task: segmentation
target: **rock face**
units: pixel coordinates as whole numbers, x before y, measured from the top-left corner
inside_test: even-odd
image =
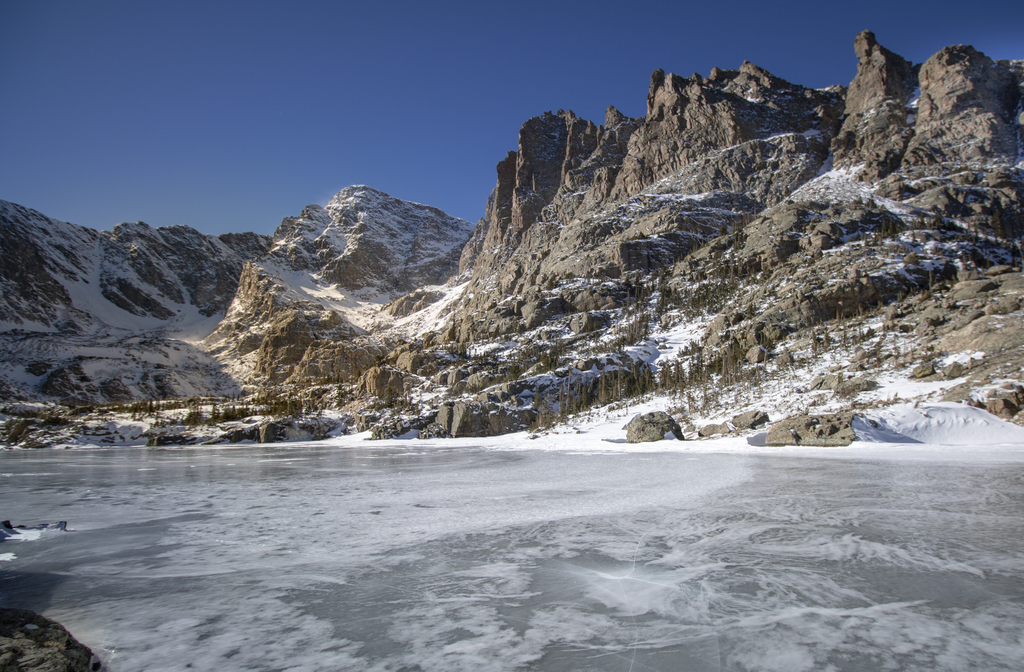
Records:
[[[77,641],[58,623],[28,610],[0,608],[0,670],[15,672],[96,672],[102,668],[102,664],[92,653],[90,649]]]
[[[1016,117],[1020,96],[1015,76],[1006,65],[995,62],[971,46],[952,46],[941,50],[926,61],[920,68],[920,97],[913,137],[908,146],[904,163],[908,165],[921,165],[954,162],[965,163],[978,160],[1014,157],[1018,150],[1018,125]]]
[[[324,207],[309,205],[298,218],[285,218],[275,234],[268,260],[273,260],[294,271],[308,271],[320,284],[337,286],[363,296],[397,296],[424,286],[442,284],[457,272],[461,251],[474,229],[470,223],[448,215],[437,208],[401,200],[367,186],[352,186],[341,191]]]
[[[684,437],[679,425],[673,418],[663,411],[649,413],[638,415],[629,422],[626,427],[627,437],[627,443],[651,442],[666,439],[670,436],[682,441]]]
[[[528,429],[531,423],[536,420],[537,414],[533,409],[516,409],[489,402],[482,403],[460,401],[452,403],[445,403],[440,406],[436,418],[436,423],[444,433],[456,438],[463,437],[478,437],[495,436]]]
[[[792,84],[746,62],[737,70],[713,70],[708,77],[683,77],[658,70],[651,76],[647,116],[632,120],[610,107],[600,127],[562,110],[528,120],[519,133],[518,148],[497,165],[497,183],[487,202],[487,212],[462,258],[461,271],[473,273],[467,301],[457,319],[460,341],[535,326],[518,306],[486,314],[488,307],[516,294],[530,305],[545,286],[568,276],[615,280],[633,271],[649,272],[670,265],[687,254],[708,234],[766,206],[779,203],[802,184],[813,178],[824,164],[843,109],[843,89],[815,90]],[[567,303],[571,311],[592,309],[583,301]]]
[[[833,144],[836,166],[865,164],[865,179],[876,179],[883,177],[899,167],[912,131],[908,121],[908,106],[914,97],[918,82],[917,69],[909,62],[880,45],[871,31],[863,31],[854,40],[854,49],[858,59],[857,73],[847,92],[843,126]]]
[[[697,74],[689,78],[657,70],[652,75],[647,101],[647,116],[631,137],[620,175],[610,195],[615,199],[637,193],[656,180],[669,175],[717,150],[776,135],[813,133],[813,137],[832,138],[840,113],[841,98],[837,92],[812,90],[787,82],[747,61],[737,70],[714,69],[706,79]]]
[[[858,61],[858,72],[848,91],[843,127],[833,144],[836,166],[864,166],[860,177],[867,181],[877,180],[899,169],[945,164],[961,164],[982,160],[1014,164],[1018,153],[1018,107],[1021,95],[1019,78],[1009,63],[995,62],[972,47],[963,45],[944,48],[918,67],[881,46],[870,31],[864,31],[854,40]]]

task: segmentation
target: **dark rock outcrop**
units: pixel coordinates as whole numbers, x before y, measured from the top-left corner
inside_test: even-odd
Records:
[[[754,410],[732,417],[731,424],[738,430],[746,430],[758,428],[770,422],[768,414],[760,410]]]
[[[0,608],[0,669],[4,672],[99,672],[103,664],[95,657],[90,649],[79,642],[59,623],[28,610]]]
[[[52,219],[25,207],[0,201],[0,350],[0,358],[13,366],[0,369],[1,388],[14,388],[20,398],[45,397],[84,403],[123,401],[141,397],[161,398],[232,389],[231,384],[216,372],[212,361],[176,333],[202,329],[201,322],[224,312],[235,294],[245,261],[266,252],[270,238],[249,233],[209,236],[184,226],[152,228],[141,222],[116,225],[113,231],[98,231]],[[32,362],[30,377],[19,376],[16,368],[20,362]]]
[[[537,415],[533,409],[512,408],[492,402],[474,402],[459,401],[444,403],[439,407],[435,421],[445,433],[455,438],[495,436],[528,429],[532,423],[536,421]]]

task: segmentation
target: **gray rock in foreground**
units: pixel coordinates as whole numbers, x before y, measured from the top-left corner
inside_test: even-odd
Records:
[[[778,422],[770,428],[766,442],[767,446],[822,446],[829,447],[850,445],[856,438],[852,425],[854,413],[840,413],[840,414],[805,416],[794,416]]]
[[[78,642],[58,623],[28,610],[0,608],[0,670],[7,672],[92,672],[100,670],[102,665],[89,648]]]
[[[654,442],[667,438],[669,434],[680,440],[685,440],[679,424],[673,418],[663,411],[658,411],[636,416],[626,426],[627,436],[626,443]]]

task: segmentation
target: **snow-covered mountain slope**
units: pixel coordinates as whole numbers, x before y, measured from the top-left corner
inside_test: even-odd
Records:
[[[0,372],[0,388],[6,397],[43,396],[86,402],[151,397],[185,396],[237,388],[228,378],[219,375],[217,363],[191,344],[213,330],[233,296],[245,261],[266,251],[270,238],[250,233],[209,236],[185,226],[152,228],[141,222],[119,224],[111,231],[98,231],[53,219],[19,205],[0,200],[0,359],[8,364]]]
[[[366,186],[351,186],[337,193],[325,207],[308,206],[298,218],[286,218],[277,231],[268,258],[280,261],[292,270],[308,272],[321,285],[331,285],[365,299],[396,296],[426,285],[442,284],[456,273],[462,248],[472,232],[473,225],[433,207],[401,200]]]
[[[266,251],[269,239],[250,233],[209,236],[185,226],[152,228],[141,222],[117,224],[112,231],[98,231],[53,219],[19,205],[0,200],[0,289],[0,329],[40,332],[86,333],[116,329],[135,331],[187,328],[225,310],[232,297],[244,262]]]
[[[245,267],[238,290],[224,319],[205,342],[211,353],[227,366],[238,379],[249,383],[282,382],[289,379],[346,377],[370,367],[384,346],[364,337],[370,328],[387,327],[394,319],[380,308],[403,294],[425,286],[444,284],[457,273],[462,249],[472,232],[473,225],[432,207],[404,201],[366,186],[351,186],[338,193],[325,207],[310,204],[299,217],[285,219],[275,234],[271,251]]]

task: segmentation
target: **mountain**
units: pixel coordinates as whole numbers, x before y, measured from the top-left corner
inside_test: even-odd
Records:
[[[784,210],[798,190],[826,173],[831,181],[844,169],[851,171],[851,194],[891,198],[911,211],[956,218],[969,226],[983,225],[998,211],[1005,227],[1021,231],[1020,132],[1021,62],[995,63],[971,47],[948,47],[917,68],[879,45],[867,30],[854,40],[859,70],[847,93],[842,87],[814,90],[789,83],[746,61],[738,70],[714,70],[707,76],[681,77],[658,70],[651,77],[646,118],[629,119],[610,108],[601,127],[562,111],[528,120],[519,133],[519,148],[498,165],[498,182],[488,201],[487,216],[474,237],[482,242],[463,257],[463,270],[472,270],[471,301],[461,317],[460,340],[518,329],[521,320],[509,322],[508,299],[543,301],[538,291],[553,280],[569,278],[619,279],[632,272],[648,273],[672,264],[724,227],[745,226],[750,217]],[[587,288],[561,293],[560,298],[579,311],[606,304]],[[845,198],[837,190],[823,195],[825,203],[846,206]]]
[[[270,251],[245,266],[237,291],[223,321],[204,343],[211,353],[231,369],[238,379],[250,384],[275,383],[312,378],[347,378],[372,366],[376,358],[388,351],[374,339],[364,337],[381,321],[381,307],[400,296],[423,287],[444,284],[457,272],[461,251],[472,230],[472,224],[429,206],[403,201],[368,187],[355,185],[339,192],[325,207],[309,205],[298,218],[286,218],[276,232]]]
[[[0,201],[0,330],[0,357],[9,364],[0,374],[0,390],[6,398],[48,397],[77,402],[124,400],[142,397],[174,397],[235,391],[238,385],[220,373],[217,363],[191,343],[211,331],[233,298],[244,261],[267,250],[269,238],[250,233],[209,236],[185,226],[152,228],[141,222],[119,224],[111,231],[98,231],[53,219],[16,204]]]
[[[683,424],[733,427],[729,417],[765,411],[741,399],[768,398],[772,415],[846,410],[878,402],[896,380],[913,379],[917,397],[1016,404],[1024,344],[1020,241],[1024,231],[1024,61],[993,61],[970,46],[947,46],[920,65],[893,54],[867,30],[853,40],[858,72],[850,85],[813,89],[790,83],[751,63],[685,77],[655,69],[648,86],[646,116],[631,119],[610,107],[600,125],[560,109],[525,121],[515,149],[499,162],[483,218],[475,225],[359,185],[283,221],[271,241],[247,233],[231,239],[124,224],[107,234],[65,224],[8,203],[4,211],[4,344],[25,370],[5,378],[7,398],[103,399],[182,396],[178,388],[87,386],[79,373],[48,383],[70,355],[37,346],[47,334],[72,334],[82,353],[94,343],[127,353],[141,334],[167,339],[189,327],[195,394],[234,387],[264,399],[301,398],[304,408],[332,409],[375,435],[488,435],[538,425],[599,404],[623,403],[645,392],[669,395]]]
[[[382,348],[363,338],[382,305],[415,288],[446,282],[458,269],[459,254],[473,226],[435,208],[403,201],[368,187],[350,187],[338,193],[326,206],[309,205],[299,217],[286,217],[272,238],[249,233],[209,236],[184,226],[152,228],[143,223],[119,224],[109,233],[54,220],[22,206],[0,201],[1,285],[0,344],[5,360],[16,364],[1,377],[5,398],[48,397],[77,402],[103,402],[240,392],[242,384],[285,381],[313,341],[332,346],[303,364],[304,375],[335,376],[340,350],[359,354],[355,365],[367,369]]]

